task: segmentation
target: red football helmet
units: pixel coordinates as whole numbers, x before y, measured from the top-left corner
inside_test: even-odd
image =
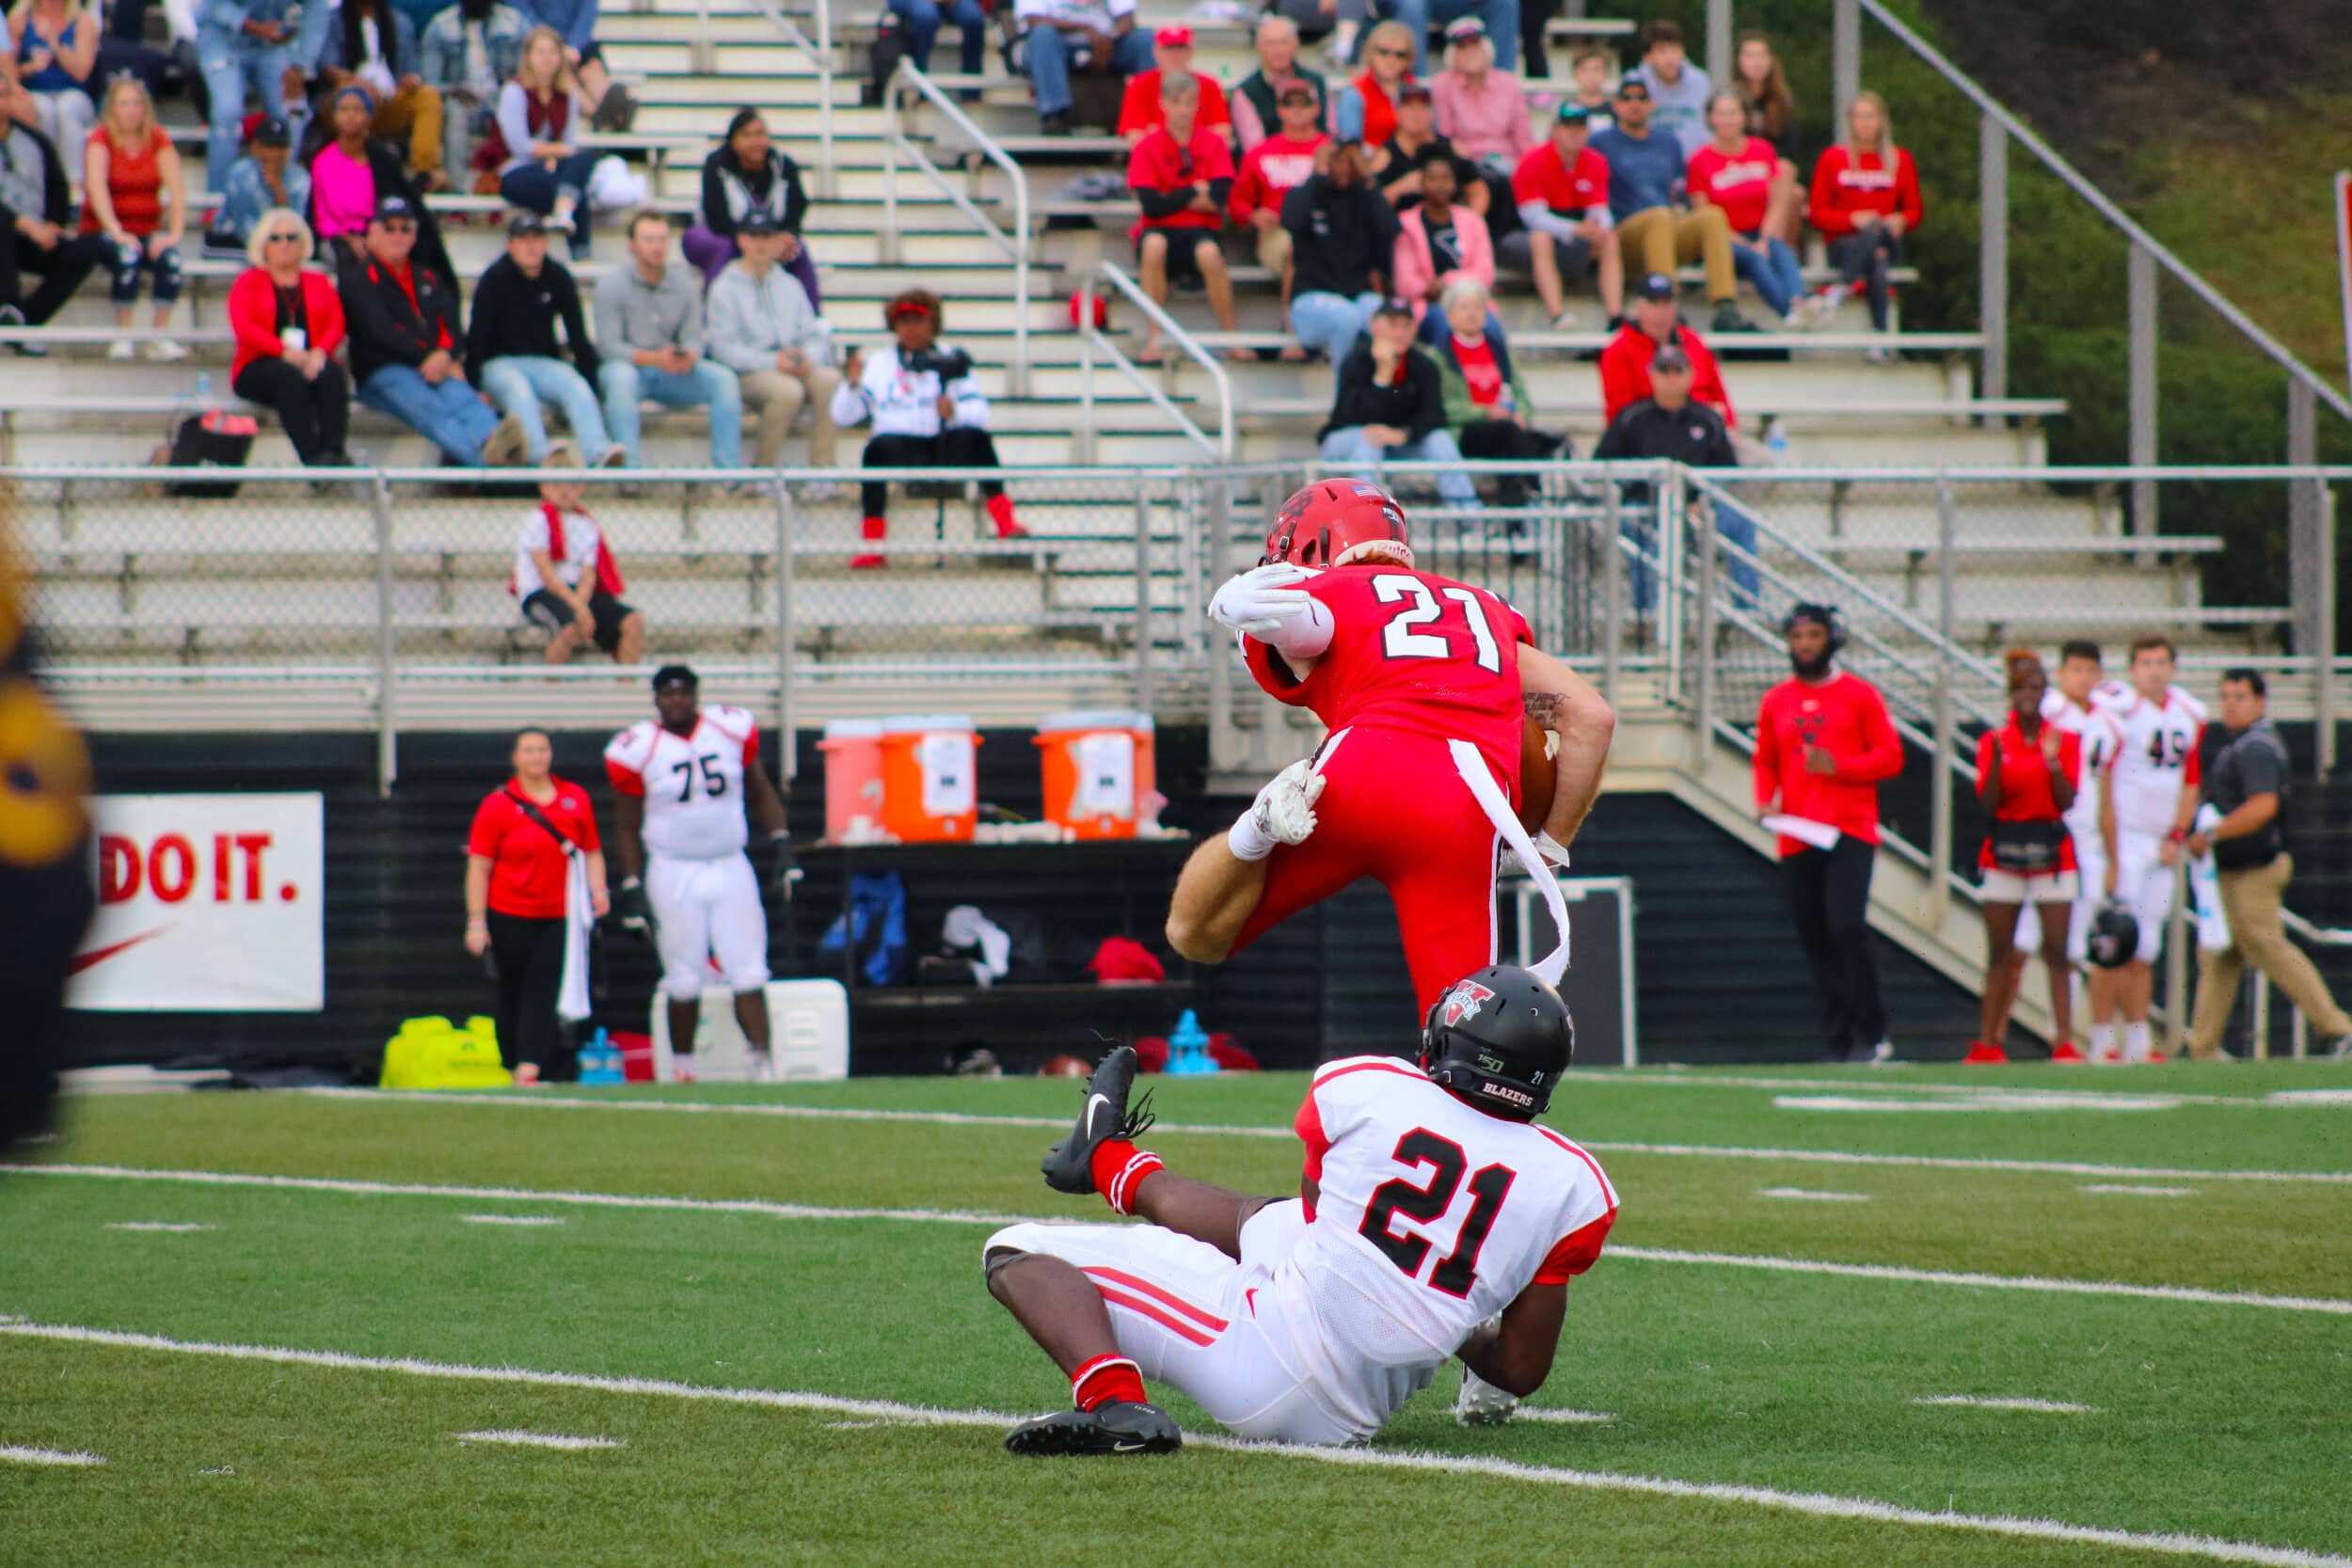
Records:
[[[1282,562],[1317,569],[1340,566],[1369,557],[1382,558],[1410,570],[1413,564],[1405,515],[1393,498],[1376,483],[1348,479],[1326,479],[1297,491],[1282,504],[1269,531],[1261,565]]]

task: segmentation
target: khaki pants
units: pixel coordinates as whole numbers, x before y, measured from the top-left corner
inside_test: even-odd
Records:
[[[1287,230],[1278,227],[1256,230],[1255,252],[1258,263],[1274,275],[1278,284],[1291,262],[1293,252],[1293,236]]]
[[[1703,258],[1708,299],[1718,304],[1734,298],[1737,287],[1729,228],[1721,207],[1679,213],[1662,206],[1642,210],[1618,223],[1615,230],[1629,281],[1653,272],[1672,276],[1679,263]]]
[[[2221,951],[2201,951],[2199,990],[2186,1047],[2192,1057],[2210,1058],[2218,1053],[2220,1037],[2236,999],[2244,966],[2249,959],[2304,1013],[2318,1039],[2326,1042],[2352,1033],[2352,1020],[2336,1003],[2311,960],[2284,933],[2280,912],[2283,893],[2293,876],[2293,857],[2281,854],[2266,866],[2217,873],[2219,895],[2231,931],[2232,946]]]
[[[760,425],[754,466],[764,468],[777,467],[787,433],[805,402],[810,407],[809,467],[834,467],[837,432],[831,410],[832,398],[842,379],[835,368],[813,364],[799,377],[776,369],[740,374],[739,378],[745,415],[757,414]]]
[[[409,167],[419,175],[441,170],[443,163],[444,107],[438,89],[421,84],[395,92],[376,108],[370,127],[378,136],[396,137],[406,132],[409,136]]]

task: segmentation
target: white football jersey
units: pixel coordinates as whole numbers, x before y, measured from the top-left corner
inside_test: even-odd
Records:
[[[2171,687],[2162,704],[2149,703],[2128,689],[2121,698],[2106,699],[2122,738],[2113,774],[2117,832],[2163,835],[2172,830],[2184,788],[2194,790],[2201,781],[2199,745],[2205,719],[2204,706],[2180,688]]]
[[[2099,705],[2099,693],[2094,691],[2090,707],[2078,707],[2054,689],[2046,693],[2041,710],[2044,720],[2062,731],[2077,736],[2080,746],[2080,759],[2074,802],[2062,818],[2076,845],[2099,844],[2099,787],[2101,775],[2114,768],[2122,743],[2121,728],[2112,713]]]
[[[748,841],[744,783],[746,765],[759,754],[756,722],[750,711],[727,705],[703,705],[693,731],[685,736],[670,732],[654,720],[643,721],[615,736],[605,752],[607,773],[617,790],[644,800],[644,840],[647,852],[682,860],[716,860],[742,852]]]
[[[1400,1058],[1359,1055],[1320,1068],[1294,1125],[1307,1148],[1305,1175],[1318,1185],[1303,1238],[1274,1275],[1299,1370],[1323,1387],[1346,1418],[1372,1431],[1422,1386],[1471,1333],[1535,1282],[1562,1283],[1593,1264],[1617,1213],[1617,1196],[1597,1162],[1566,1137],[1540,1125],[1502,1119],[1466,1104]]]

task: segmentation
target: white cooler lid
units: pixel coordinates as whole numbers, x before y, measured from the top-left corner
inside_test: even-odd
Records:
[[[933,732],[969,732],[977,729],[973,720],[968,714],[936,713],[891,716],[881,721],[882,734],[896,734]]]
[[[822,733],[825,738],[859,738],[878,736],[884,733],[885,721],[879,719],[847,719],[828,721]]]
[[[1107,710],[1073,710],[1043,716],[1036,726],[1039,734],[1119,730],[1153,733],[1154,722],[1152,715],[1137,711]]]

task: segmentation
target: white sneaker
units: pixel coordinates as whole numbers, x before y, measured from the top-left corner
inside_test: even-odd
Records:
[[[803,486],[800,492],[801,499],[808,503],[818,504],[833,501],[838,498],[842,487],[838,483],[827,481],[811,483]]]
[[[745,1077],[748,1082],[765,1084],[776,1081],[772,1053],[747,1046],[744,1053]]]
[[[110,344],[106,356],[110,361],[130,361],[136,357],[136,345],[129,340],[119,340]]]
[[[1579,321],[1573,309],[1564,309],[1551,318],[1550,330],[1557,332],[1568,332],[1576,329]]]
[[[1312,771],[1311,759],[1303,759],[1286,768],[1260,791],[1251,809],[1252,821],[1266,837],[1283,845],[1295,845],[1304,842],[1313,832],[1318,822],[1312,807],[1327,784],[1323,776]]]
[[[1457,1423],[1465,1427],[1502,1425],[1510,1419],[1518,1402],[1516,1397],[1480,1378],[1466,1367],[1463,1371],[1461,1386],[1454,1413]]]
[[[150,360],[160,362],[177,362],[188,358],[190,351],[181,342],[171,340],[158,340],[150,342],[148,352]]]

